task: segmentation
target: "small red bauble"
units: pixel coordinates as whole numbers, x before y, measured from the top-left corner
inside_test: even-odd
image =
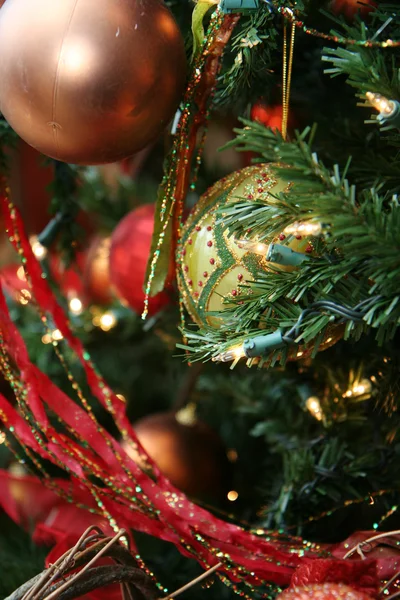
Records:
[[[154,205],[144,205],[135,209],[125,216],[115,229],[111,237],[110,257],[109,261],[110,279],[119,298],[137,312],[141,313],[144,307],[144,286],[147,263],[150,251],[152,235],[154,227],[154,219],[155,209]],[[169,294],[162,292],[149,299],[149,315],[157,312],[164,306],[169,303]]]
[[[366,17],[377,5],[373,0],[332,0],[331,6],[331,10],[334,14],[338,15],[343,14],[347,19],[351,20],[355,17],[357,13],[362,17]]]
[[[186,408],[176,414],[172,412],[157,413],[143,418],[134,424],[135,433],[144,449],[156,463],[162,473],[180,490],[192,497],[222,500],[226,495],[229,489],[231,468],[224,445],[218,434],[203,421],[190,414],[190,409]],[[128,453],[141,467],[146,469],[147,465],[133,449],[124,445]]]
[[[312,584],[300,587],[289,588],[277,596],[277,600],[371,600],[371,597],[363,592],[354,589],[344,584],[332,583],[325,583],[321,584]]]
[[[272,129],[281,131],[282,121],[283,109],[281,105],[273,106],[269,106],[265,104],[260,102],[252,106],[251,111],[251,119],[255,121],[259,122],[268,127]]]

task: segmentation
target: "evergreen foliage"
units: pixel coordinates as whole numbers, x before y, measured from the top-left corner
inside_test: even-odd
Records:
[[[240,199],[219,214],[231,235],[245,235],[248,229],[265,241],[295,221],[322,223],[323,236],[315,240],[320,255],[291,273],[274,273],[273,279],[260,272],[245,303],[225,310],[226,325],[218,330],[185,330],[191,360],[208,360],[246,338],[266,333],[295,326],[303,310],[321,300],[352,308],[366,302],[362,320],[346,319],[346,340],[309,361],[287,363],[284,368],[250,370],[240,363],[233,372],[225,365],[206,363],[189,399],[197,403],[199,415],[217,430],[228,448],[235,448],[239,455],[231,488],[239,491],[238,502],[210,508],[217,514],[249,526],[269,527],[324,542],[340,541],[356,530],[400,528],[398,511],[385,518],[398,501],[400,355],[398,345],[400,253],[400,210],[397,195],[400,189],[400,131],[383,129],[376,124],[373,110],[365,103],[365,92],[373,91],[400,102],[399,48],[372,48],[321,40],[297,30],[292,85],[292,111],[300,131],[287,140],[258,123],[243,119],[230,146],[241,152],[254,152],[257,162],[272,162],[277,172],[295,181],[290,193],[278,195],[269,206]],[[111,307],[118,317],[118,326],[107,334],[94,327],[90,310],[70,319],[109,385],[128,398],[128,414],[133,421],[146,414],[175,408],[188,368],[175,348],[180,339],[175,310],[167,311],[144,326],[139,317],[116,303]],[[259,11],[242,16],[228,48],[213,102],[218,115],[249,116],[249,107],[260,98],[272,104],[281,102],[282,18],[277,8],[294,6],[292,1],[261,2]],[[161,176],[162,143],[154,148],[135,183],[121,178],[117,190],[108,188],[96,169],[55,164],[53,215],[62,215],[46,234],[50,246],[56,236],[67,260],[72,260],[80,234],[76,224],[77,209],[83,209],[107,233],[137,202],[154,201]],[[400,12],[397,3],[381,3],[365,23],[358,18],[351,24],[318,9],[330,2],[296,2],[299,17],[309,26],[355,40],[400,38]],[[42,568],[47,549],[34,547],[27,534],[3,518],[0,527],[1,597],[7,595]],[[172,591],[199,573],[199,567],[163,542],[137,535],[140,553],[162,582]],[[65,374],[50,345],[43,345],[41,323],[32,309],[10,301],[15,321],[24,334],[31,357],[63,389],[71,393]],[[298,341],[319,343],[325,330],[338,316],[327,308],[305,317],[297,331]],[[192,0],[167,0],[187,40],[187,55],[192,53],[190,36]],[[17,139],[4,120],[0,118],[0,170],[6,170],[6,151]],[[196,587],[190,597],[232,598],[231,591],[215,582],[208,591]],[[194,200],[221,174],[202,166]],[[318,400],[322,415],[319,421],[306,406],[310,397]],[[80,367],[72,363],[73,374],[90,399]],[[14,460],[2,445],[0,459],[2,468]],[[366,394],[351,393],[365,379],[372,388]],[[111,427],[107,416],[95,405],[96,415],[103,425]],[[271,359],[284,364],[286,354],[280,350]]]

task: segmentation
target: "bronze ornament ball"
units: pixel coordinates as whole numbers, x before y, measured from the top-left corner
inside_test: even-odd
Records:
[[[171,13],[162,0],[7,0],[0,12],[0,111],[12,127],[23,140],[44,154],[61,161],[77,164],[90,165],[114,162],[134,154],[156,139],[173,116],[183,91],[185,82],[185,55],[183,39]]]
[[[170,412],[156,413],[141,419],[134,424],[134,430],[142,446],[158,466],[160,470],[171,482],[176,487],[188,495],[195,498],[221,501],[225,499],[231,482],[232,468],[227,455],[227,451],[219,435],[205,422],[196,418],[189,421],[179,418],[183,411],[178,413]],[[125,447],[132,459],[145,468],[146,466],[131,448]]]

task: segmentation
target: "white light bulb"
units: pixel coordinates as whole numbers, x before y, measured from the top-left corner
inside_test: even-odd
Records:
[[[322,421],[323,417],[323,413],[319,398],[315,396],[312,396],[307,399],[306,403],[306,407],[311,414],[316,420],[321,421]]]
[[[52,337],[53,341],[59,341],[63,340],[63,336],[62,332],[58,329],[57,329],[52,332]]]
[[[110,311],[108,311],[101,316],[99,320],[100,328],[104,331],[106,332],[110,330],[115,327],[117,323],[117,319],[115,315]]]
[[[35,256],[38,260],[41,260],[45,258],[47,254],[47,248],[41,244],[38,240],[37,236],[31,236],[29,240],[32,248],[32,250]]]
[[[238,492],[234,490],[232,490],[228,492],[227,497],[229,501],[233,502],[237,500],[239,496]]]
[[[391,100],[389,100],[383,96],[377,93],[367,92],[366,96],[371,105],[378,110],[382,114],[388,116],[395,110],[395,103]]]
[[[73,297],[69,302],[69,306],[70,310],[73,314],[78,315],[82,313],[83,307],[82,301],[77,297]]]

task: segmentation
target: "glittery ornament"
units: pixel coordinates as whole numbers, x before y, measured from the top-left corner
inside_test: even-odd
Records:
[[[333,0],[331,3],[331,8],[332,12],[336,15],[344,15],[348,20],[353,20],[358,13],[363,19],[365,17],[378,6],[373,0]]]
[[[130,212],[118,225],[112,234],[111,241],[109,264],[111,281],[119,298],[137,312],[141,312],[143,308],[145,295],[143,289],[147,262],[149,255],[152,235],[154,227],[154,219],[155,209],[154,205],[144,205]],[[169,302],[169,295],[163,292],[151,298],[149,302],[149,314],[154,314]]]
[[[8,0],[0,12],[0,110],[21,138],[44,154],[65,162],[88,165],[113,162],[131,155],[144,147],[158,136],[171,119],[178,105],[185,84],[185,56],[183,39],[170,11],[161,0],[64,0],[58,3],[51,0]]]
[[[372,597],[347,585],[334,583],[325,583],[323,584],[312,584],[305,586],[288,589],[277,596],[277,600],[371,600]]]
[[[111,239],[108,237],[96,236],[90,244],[85,262],[83,277],[83,283],[86,296],[93,302],[100,305],[109,304],[113,298],[110,279],[109,268],[109,260]]]
[[[193,320],[200,326],[206,325],[218,328],[223,324],[223,318],[210,313],[226,309],[226,300],[233,299],[237,300],[251,293],[248,283],[253,281],[260,270],[274,277],[277,269],[288,272],[292,271],[295,267],[279,265],[265,261],[266,247],[263,242],[264,255],[255,253],[251,246],[229,235],[221,222],[217,222],[217,210],[228,204],[241,199],[274,203],[274,198],[270,195],[290,191],[291,182],[278,177],[269,163],[245,168],[218,182],[203,195],[189,217],[183,229],[181,241],[178,251],[178,285],[184,304]],[[286,245],[296,252],[315,255],[312,238],[304,236],[290,236],[280,232],[277,236],[268,241]],[[339,328],[332,328],[319,348],[324,350],[340,338]],[[311,346],[306,350],[298,353],[298,357],[305,356],[311,351]]]
[[[176,487],[190,496],[197,498],[220,500],[224,498],[229,490],[229,485],[231,466],[228,459],[226,450],[218,434],[205,423],[184,409],[176,414],[172,412],[159,413],[143,418],[134,425],[135,432],[144,449],[155,462],[161,471],[171,482]],[[127,451],[135,461],[145,467],[132,451]]]

